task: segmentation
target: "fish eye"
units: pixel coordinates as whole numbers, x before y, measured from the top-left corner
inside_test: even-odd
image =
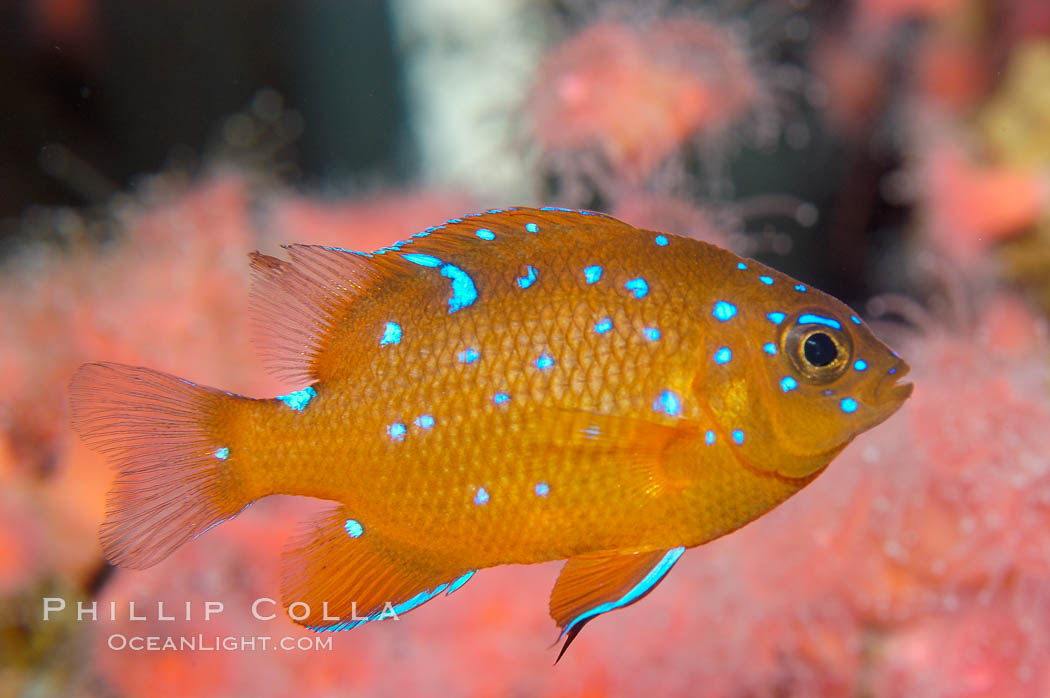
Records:
[[[797,371],[810,382],[820,384],[829,382],[839,377],[848,367],[852,349],[852,343],[848,333],[842,330],[841,324],[833,319],[812,313],[803,313],[795,319],[784,336],[783,340],[785,352]]]
[[[838,350],[833,340],[825,332],[815,332],[807,337],[803,344],[803,356],[808,363],[816,367],[823,367],[829,365],[835,360]]]

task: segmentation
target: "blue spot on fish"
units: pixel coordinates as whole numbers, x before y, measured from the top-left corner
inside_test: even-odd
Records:
[[[539,229],[538,225],[532,222],[525,224],[525,230],[531,233],[537,233]]]
[[[537,268],[527,264],[526,269],[526,275],[522,277],[517,277],[517,283],[521,289],[525,289],[531,286],[536,281],[538,274]]]
[[[713,316],[717,319],[724,322],[729,320],[737,314],[737,307],[731,303],[724,301],[719,301],[714,304]]]
[[[785,376],[785,377],[781,379],[780,384],[782,391],[786,393],[797,388],[798,386],[797,382],[794,378],[789,376]]]
[[[731,360],[732,356],[731,350],[727,347],[723,347],[715,352],[714,359],[716,363],[721,364],[726,364]]]
[[[472,348],[469,348],[458,353],[457,358],[462,363],[471,363],[479,359],[480,355],[478,351]]]
[[[599,334],[603,334],[608,332],[612,330],[613,326],[612,320],[609,318],[605,318],[595,324],[594,331]]]
[[[477,292],[471,277],[454,265],[446,264],[441,268],[441,275],[452,279],[452,288],[453,294],[449,301],[449,312],[453,313],[464,307],[472,305],[477,298]]]
[[[482,505],[486,504],[489,500],[489,495],[484,487],[479,487],[475,495],[473,500],[476,505]]]
[[[858,371],[862,371],[866,370],[868,366],[867,362],[862,359],[858,359],[854,365],[854,369]]]
[[[804,324],[821,324],[836,329],[841,329],[841,325],[837,320],[814,314],[804,314],[799,317],[798,322]]]
[[[625,288],[633,293],[636,298],[643,298],[648,292],[648,285],[644,278],[639,278],[628,280],[625,284]]]
[[[643,334],[647,340],[652,341],[656,341],[660,339],[661,333],[659,329],[655,328],[647,328],[649,327],[643,329]]]
[[[344,527],[348,535],[352,538],[359,538],[363,533],[363,527],[358,521],[351,519],[347,519],[344,525]]]
[[[603,272],[602,267],[598,265],[592,265],[594,266],[589,266],[584,269],[584,273],[587,284],[593,284],[600,280]]]
[[[554,365],[554,359],[548,353],[543,353],[535,362],[537,369],[544,370],[549,368]]]
[[[759,279],[761,283],[768,285],[772,285],[774,281],[771,277],[767,276],[760,276]]]
[[[494,239],[495,235],[491,230],[484,228],[480,228],[475,231],[476,236],[484,240],[488,240],[490,241]]]
[[[770,355],[776,355],[777,351],[776,346],[771,342],[763,345],[763,351]]]
[[[606,602],[587,611],[578,616],[562,629],[561,637],[571,631],[574,627],[582,622],[606,612],[629,605],[649,592],[655,585],[659,583],[681,556],[685,548],[680,546],[669,550],[660,561],[647,573],[645,577],[622,597],[615,601]]]
[[[743,262],[738,262],[737,267],[740,270],[747,270],[748,266]]]
[[[796,284],[794,287],[796,291],[802,292],[806,292],[806,287],[802,284]]]
[[[534,491],[537,496],[544,497],[548,496],[550,492],[550,488],[548,484],[544,482],[540,482],[535,485]]]
[[[224,460],[228,459],[231,450],[227,447],[221,447],[216,450],[214,454],[217,459]]]
[[[862,324],[860,319],[856,316],[855,315],[851,315],[851,321],[855,324],[859,325]]]
[[[735,443],[739,445],[744,443],[744,432],[740,429],[732,431],[732,438]]]
[[[402,335],[402,330],[399,324],[395,322],[387,322],[385,325],[384,331],[379,345],[397,344],[401,341]]]
[[[509,394],[502,392],[496,392],[493,397],[493,402],[498,405],[508,402],[510,398]]]
[[[777,325],[781,324],[786,317],[784,313],[780,312],[769,313],[766,317],[772,322]]]
[[[283,402],[292,409],[299,411],[303,410],[316,395],[316,391],[311,385],[300,390],[275,398]]]
[[[431,255],[413,253],[403,254],[402,258],[410,262],[424,267],[435,268],[440,267],[440,273],[445,277],[452,280],[452,296],[449,300],[449,312],[453,313],[474,303],[477,298],[477,292],[471,277],[462,270],[454,265],[445,263],[438,258]]]
[[[430,255],[413,253],[403,254],[402,258],[412,263],[422,266],[433,268],[439,267],[443,264],[441,260],[436,257]]]
[[[681,402],[679,397],[673,392],[669,390],[665,390],[658,396],[653,405],[655,411],[664,413],[670,416],[677,416],[681,411]]]
[[[715,444],[716,440],[716,433],[712,430],[708,430],[705,435],[705,442],[707,445],[711,445]]]
[[[387,426],[386,430],[391,439],[395,441],[403,441],[406,431],[405,425],[401,423],[393,423]]]
[[[667,246],[669,242],[667,237],[663,235],[657,235],[654,240],[658,246]]]
[[[428,414],[423,414],[418,417],[414,420],[414,424],[419,427],[423,429],[428,429],[434,426],[435,422],[434,417]]]
[[[858,408],[858,404],[856,400],[848,397],[841,399],[840,406],[843,412],[847,413],[851,413],[855,412]]]

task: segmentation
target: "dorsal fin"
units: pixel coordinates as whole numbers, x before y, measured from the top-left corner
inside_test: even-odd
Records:
[[[330,247],[295,244],[285,246],[291,256],[288,262],[256,252],[250,255],[253,273],[252,310],[260,350],[270,369],[283,379],[311,383],[324,377],[324,357],[329,348],[349,338],[366,307],[359,307],[366,298],[373,303],[383,303],[382,295],[404,288],[414,280],[425,279],[431,284],[436,273],[445,279],[450,313],[472,306],[478,293],[475,281],[485,270],[485,264],[518,258],[523,245],[536,245],[537,235],[553,245],[575,240],[601,228],[601,233],[635,231],[630,226],[602,214],[562,209],[515,208],[465,216],[422,231],[409,239],[368,254]]]

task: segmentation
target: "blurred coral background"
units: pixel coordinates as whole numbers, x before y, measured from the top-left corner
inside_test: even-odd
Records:
[[[1043,0],[643,0],[411,0],[285,3],[17,0],[0,9],[5,109],[0,144],[0,623],[0,696],[627,696],[1050,696],[1050,70],[1050,5]],[[769,263],[852,303],[913,366],[916,393],[897,416],[854,442],[813,485],[756,523],[688,554],[646,601],[591,623],[557,667],[546,600],[559,564],[482,570],[463,590],[402,618],[333,635],[330,650],[136,651],[109,647],[118,636],[315,637],[284,618],[254,619],[252,601],[279,596],[279,555],[286,539],[319,502],[270,497],[145,572],[113,569],[103,561],[96,537],[110,477],[105,461],[79,443],[68,427],[65,385],[80,362],[103,360],[145,365],[236,392],[265,397],[294,389],[265,374],[249,339],[247,252],[296,241],[370,250],[474,209],[538,203],[604,210],[639,225],[709,240]],[[76,620],[76,602],[98,602],[100,621]],[[43,598],[62,597],[70,608],[43,621]],[[204,621],[207,601],[223,602],[224,613]],[[158,620],[157,601],[174,614],[175,621]],[[148,619],[130,620],[129,601]]]

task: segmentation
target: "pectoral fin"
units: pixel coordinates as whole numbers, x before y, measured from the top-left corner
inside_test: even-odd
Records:
[[[563,569],[552,592],[550,602],[550,614],[561,630],[559,638],[566,637],[565,642],[558,656],[558,661],[585,624],[599,615],[635,603],[651,591],[664,577],[684,551],[684,546],[671,549],[634,553],[583,555],[570,558]]]

